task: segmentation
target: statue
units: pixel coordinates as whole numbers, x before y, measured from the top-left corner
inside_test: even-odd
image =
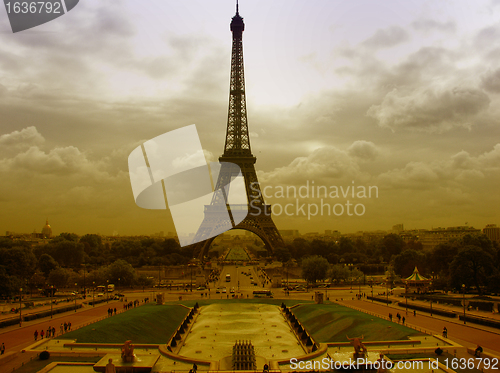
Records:
[[[108,361],[108,363],[105,368],[105,373],[116,373],[116,369],[114,364],[112,363],[113,359],[110,358]]]
[[[134,352],[133,354],[134,348],[135,347],[131,344],[131,340],[127,340],[122,348],[121,356],[123,361],[126,362],[130,362],[134,361],[135,357]]]
[[[350,341],[353,346],[355,351],[353,355],[354,359],[362,358],[367,354],[367,350],[365,346],[365,345],[360,341],[364,339],[364,336],[362,334],[361,338],[349,338],[346,334],[347,339]]]

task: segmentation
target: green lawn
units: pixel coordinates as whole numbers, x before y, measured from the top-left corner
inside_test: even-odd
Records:
[[[212,304],[262,303],[280,306],[283,302],[289,307],[302,304],[292,310],[306,328],[318,342],[346,342],[346,333],[351,337],[358,337],[362,335],[369,341],[400,340],[407,339],[409,335],[422,334],[414,330],[398,324],[374,317],[352,309],[334,304],[326,304],[318,305],[308,301],[298,300],[266,299],[259,298],[255,299],[205,299],[171,302],[162,306],[151,304],[144,305],[63,335],[61,339],[75,339],[80,343],[122,343],[126,340],[131,340],[135,343],[160,344],[167,343],[189,311],[180,305],[192,307],[197,303],[201,306]]]
[[[410,328],[357,311],[349,308],[334,304],[327,304],[315,305],[301,305],[292,310],[297,317],[318,342],[347,342],[346,334],[351,338],[363,335],[366,341],[405,340],[408,336],[423,334]]]
[[[147,304],[130,310],[126,312],[107,318],[98,322],[65,334],[59,339],[75,339],[80,343],[122,343],[126,340],[131,340],[135,343],[162,344],[167,343],[170,338],[184,318],[189,313],[187,309],[178,305],[161,305]]]

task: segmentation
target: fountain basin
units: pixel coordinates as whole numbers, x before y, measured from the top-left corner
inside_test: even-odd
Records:
[[[115,366],[117,373],[150,373],[153,367],[160,357],[160,354],[142,355],[137,355],[133,362],[126,362],[122,361],[121,354],[107,354],[93,366],[94,371],[104,373],[107,365],[110,358],[113,359],[113,363]]]

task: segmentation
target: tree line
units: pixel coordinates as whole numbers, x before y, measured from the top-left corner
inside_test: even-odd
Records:
[[[62,233],[45,244],[32,248],[29,242],[21,241],[14,241],[8,238],[0,238],[0,297],[7,298],[17,295],[22,287],[25,291],[51,287],[60,289],[67,287],[86,287],[110,284],[121,286],[150,286],[152,281],[144,276],[136,276],[134,268],[145,266],[170,265],[180,265],[187,264],[193,257],[193,248],[182,248],[174,238],[158,238],[140,237],[122,238],[111,242],[104,242],[99,235],[89,234],[80,237],[72,233]]]
[[[436,289],[460,291],[463,285],[469,290],[474,289],[480,294],[486,291],[493,293],[500,293],[500,248],[498,242],[489,240],[485,235],[466,235],[461,238],[440,244],[430,250],[424,250],[418,241],[405,242],[401,237],[395,234],[389,234],[382,238],[368,243],[360,239],[353,240],[342,236],[338,242],[315,239],[309,242],[302,238],[297,238],[291,243],[274,251],[277,260],[286,263],[293,259],[302,265],[303,277],[311,283],[322,280],[327,280],[333,282],[352,281],[368,274],[366,269],[373,265],[385,263],[390,272],[387,276],[393,280],[398,277],[403,280],[411,275],[416,266],[420,273],[432,280],[432,287]]]

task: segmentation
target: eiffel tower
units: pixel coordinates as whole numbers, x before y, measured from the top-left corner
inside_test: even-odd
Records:
[[[194,253],[199,259],[203,259],[216,236],[212,237],[215,230],[220,230],[221,226],[227,225],[227,219],[221,219],[221,208],[228,211],[232,226],[225,228],[242,229],[252,232],[262,239],[268,251],[272,251],[277,247],[283,245],[283,240],[271,217],[271,206],[265,204],[258,181],[255,169],[256,158],[251,151],[247,117],[245,91],[242,36],[244,29],[243,19],[239,14],[237,1],[236,8],[236,13],[230,24],[233,39],[232,48],[229,105],[226,137],[224,153],[219,159],[221,167],[215,190],[222,190],[222,193],[214,193],[211,204],[206,206],[204,219],[195,237]],[[240,166],[246,191],[247,204],[239,206],[244,211],[248,209],[248,214],[240,223],[236,224],[234,217],[238,214],[238,205],[232,204],[228,206],[226,196],[230,181],[238,176],[238,172],[230,163]]]

